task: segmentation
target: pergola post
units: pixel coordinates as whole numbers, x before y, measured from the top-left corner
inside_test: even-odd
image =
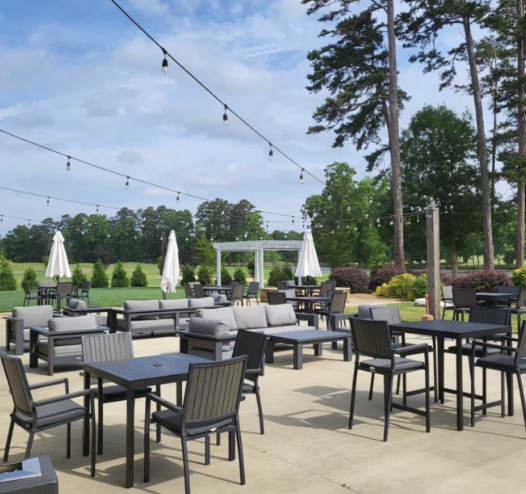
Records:
[[[434,316],[434,319],[440,319],[440,293],[441,289],[440,282],[440,247],[439,224],[439,208],[432,202],[427,210],[427,260],[428,282],[429,308],[430,314]]]
[[[222,281],[221,278],[221,251],[218,247],[216,250],[217,256],[217,263],[216,267],[217,271],[217,285],[220,286]]]
[[[264,288],[264,248],[260,248],[256,253],[257,261],[259,265],[260,280],[256,280],[260,282],[260,288]]]

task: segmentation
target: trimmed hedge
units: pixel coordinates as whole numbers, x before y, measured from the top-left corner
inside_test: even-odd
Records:
[[[75,286],[80,287],[87,281],[87,276],[83,273],[82,269],[79,264],[77,264],[74,269],[72,275],[72,280]]]
[[[125,269],[121,261],[117,261],[114,268],[112,276],[111,285],[112,288],[126,288],[130,286],[130,282]]]
[[[132,287],[146,287],[148,286],[148,282],[146,274],[144,272],[140,263],[137,263],[136,267],[133,272],[131,278],[130,282]]]
[[[508,275],[505,272],[496,270],[481,270],[479,271],[475,271],[468,274],[454,277],[450,277],[449,282],[450,285],[456,288],[474,288],[478,291],[485,292],[497,292],[498,286],[508,286],[512,285],[512,281]]]
[[[182,284],[194,282],[196,281],[195,270],[192,266],[188,265],[183,265],[181,269],[182,279]]]
[[[16,290],[17,284],[11,265],[11,264],[3,254],[0,254],[0,291],[12,291]]]
[[[37,278],[36,273],[32,267],[28,267],[25,271],[23,276],[22,283],[27,282],[30,289],[36,289],[37,287]]]
[[[332,270],[329,278],[331,280],[336,281],[338,287],[349,287],[351,293],[370,293],[369,286],[371,281],[370,277],[365,270],[355,267],[343,267]]]
[[[232,277],[228,271],[226,266],[222,264],[221,271],[221,285],[224,286],[230,286],[232,283]]]
[[[387,283],[394,277],[405,273],[405,268],[401,268],[391,265],[393,266],[387,266],[377,270],[375,274],[371,276],[371,279],[369,287],[373,292],[376,288],[383,285]]]
[[[94,264],[92,276],[91,280],[92,284],[91,285],[92,288],[107,288],[109,285],[109,279],[107,274],[104,268],[103,262],[99,258]]]
[[[246,285],[247,283],[245,270],[242,268],[240,267],[235,270],[233,279],[239,283]]]
[[[203,264],[199,268],[197,276],[198,280],[203,286],[210,285],[211,285],[212,275],[212,274],[211,270],[209,266]]]

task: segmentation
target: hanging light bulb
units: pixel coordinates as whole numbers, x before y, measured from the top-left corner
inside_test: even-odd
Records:
[[[391,227],[393,224],[394,224],[392,219],[390,222]]]
[[[355,227],[355,231],[358,231],[358,227],[356,225]]]
[[[292,224],[294,224],[295,223],[294,216],[292,216]]]
[[[380,227],[380,218],[377,218],[376,222],[377,220],[377,226]]]
[[[180,200],[180,192],[177,193],[177,196],[176,200],[178,204]]]
[[[228,114],[227,113],[228,107],[225,103],[224,107],[223,122],[223,124],[226,128],[229,124]]]
[[[162,50],[164,54],[164,58],[162,62],[162,68],[161,73],[164,75],[166,75],[168,71],[168,66],[167,53],[165,49],[163,48]]]
[[[421,222],[420,221],[420,216],[417,216],[417,223]]]
[[[96,208],[96,212],[98,215],[99,211],[99,205],[97,205]]]
[[[4,222],[3,221],[3,215],[0,215],[0,223]]]
[[[125,185],[126,189],[129,189],[129,177],[126,177],[126,183]]]
[[[373,203],[373,199],[370,199],[369,202],[371,205]]]
[[[300,184],[303,185],[304,181],[304,176],[303,174],[304,170],[302,167],[300,175]]]
[[[70,171],[70,166],[71,168],[70,161],[71,157],[70,156],[66,157],[68,158],[67,165],[66,167],[67,171]]]
[[[50,202],[50,198],[48,196],[47,199],[46,205],[49,206]]]
[[[273,159],[273,155],[274,155],[272,143],[269,142],[270,150],[269,149],[268,157],[269,161],[272,161]]]

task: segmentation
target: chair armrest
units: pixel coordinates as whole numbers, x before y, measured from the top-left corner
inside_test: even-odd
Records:
[[[508,350],[512,347],[508,347],[501,345],[503,344],[499,345],[494,343],[488,343],[480,340],[474,339],[473,339],[471,343],[472,345],[472,349],[474,352],[475,348],[475,347],[479,347],[492,348],[503,350]]]
[[[515,342],[519,342],[519,338],[505,336],[501,336],[502,339],[509,341]]]
[[[61,396],[34,402],[32,403],[36,407],[43,406],[68,400],[84,396],[94,396],[95,390],[93,389],[85,389],[87,390],[78,391],[73,393],[69,393]]]
[[[14,317],[12,316],[4,316],[4,319],[8,321],[14,322],[19,321],[23,321],[23,319]]]
[[[427,353],[429,350],[429,346],[426,344],[416,344],[418,345],[413,345],[397,348],[395,350],[396,353],[402,355],[402,354],[413,353]]]
[[[52,380],[54,381],[38,383],[33,385],[29,385],[29,389],[33,390],[51,386],[55,385],[64,384],[65,386],[65,391],[67,395],[69,392],[69,382],[68,378],[63,378],[65,379]]]
[[[315,317],[318,314],[314,314],[302,313],[296,312],[295,314],[298,322],[301,321],[306,321],[312,325],[314,325]]]
[[[177,414],[178,414],[182,413],[183,409],[182,407],[179,407],[156,395],[152,393],[148,393],[146,397],[147,402],[152,401],[164,407]]]

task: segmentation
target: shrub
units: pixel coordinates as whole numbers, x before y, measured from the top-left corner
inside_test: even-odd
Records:
[[[302,278],[303,282],[303,284],[308,285],[317,285],[317,280],[316,278],[311,276],[307,276]],[[296,278],[291,278],[294,279]]]
[[[99,258],[94,264],[93,268],[93,272],[91,280],[92,284],[91,285],[92,288],[107,288],[109,285],[109,279],[103,264]]]
[[[329,279],[337,282],[337,286],[344,287],[349,287],[351,293],[369,293],[370,276],[362,269],[354,267],[343,267],[332,270]]]
[[[370,288],[371,290],[375,290],[379,286],[386,284],[395,276],[400,275],[405,273],[405,269],[394,266],[386,266],[376,271],[376,273],[371,277]]]
[[[290,265],[289,265],[282,267],[283,276],[286,276],[287,277],[283,279],[285,280],[293,280],[295,277],[295,273],[293,269]]]
[[[160,276],[161,274],[161,277],[163,272],[164,266],[164,258],[161,256],[160,255],[157,259],[156,264],[158,268]]]
[[[249,260],[247,263],[247,268],[250,276],[253,278],[255,277],[255,264],[254,260]]]
[[[458,288],[473,288],[477,291],[490,292],[496,292],[498,286],[507,285],[511,285],[510,277],[504,271],[490,270],[478,270],[470,273],[466,275],[451,277],[450,282],[451,286]]]
[[[125,288],[130,286],[130,282],[125,269],[121,261],[117,261],[114,268],[112,276],[111,285],[112,288]]]
[[[445,285],[449,285],[451,283],[449,283],[452,277],[452,275],[442,270],[441,270],[439,275],[441,283]],[[427,277],[427,269],[412,269],[414,270],[409,270],[409,273],[414,275],[418,277],[422,275],[426,275]]]
[[[131,278],[131,286],[134,287],[146,287],[148,286],[148,282],[146,274],[144,272],[140,263],[137,263],[136,267],[133,272]]]
[[[513,283],[515,286],[526,287],[526,266],[521,268],[520,268],[513,271],[511,275],[511,279]]]
[[[33,268],[29,267],[25,269],[24,276],[23,275],[22,283],[27,282],[30,289],[36,289],[37,287],[37,280],[36,273]]]
[[[0,291],[12,291],[16,290],[17,283],[12,270],[11,264],[4,255],[0,255]]]
[[[41,260],[45,267],[47,268],[49,261],[49,256],[45,255],[46,256],[42,256]]]
[[[72,275],[72,280],[75,286],[80,287],[87,281],[87,277],[82,271],[82,269],[79,264],[77,264],[74,269]]]
[[[410,299],[424,298],[428,290],[428,279],[427,274],[423,274],[419,276],[418,275],[411,288],[412,293]]]
[[[238,267],[234,273],[234,275],[233,279],[239,283],[245,284],[247,283],[245,270],[244,269],[240,267],[239,269]]]
[[[197,276],[199,282],[203,285],[209,285],[211,284],[212,276],[211,269],[209,266],[202,264],[199,268]]]
[[[268,285],[271,286],[277,286],[277,285],[279,281],[283,281],[291,279],[288,276],[289,273],[285,273],[283,269],[279,266],[276,266],[270,271],[269,276]]]
[[[414,275],[408,273],[404,273],[393,277],[388,283],[384,283],[376,289],[375,293],[378,295],[393,298],[403,299],[407,300],[411,299],[413,294],[412,287],[416,279]]]
[[[196,281],[195,271],[193,267],[189,265],[183,265],[181,269],[182,279],[182,284],[194,282]]]
[[[232,284],[232,277],[228,271],[226,267],[227,266],[222,265],[221,270],[221,285],[224,286],[228,286]]]

